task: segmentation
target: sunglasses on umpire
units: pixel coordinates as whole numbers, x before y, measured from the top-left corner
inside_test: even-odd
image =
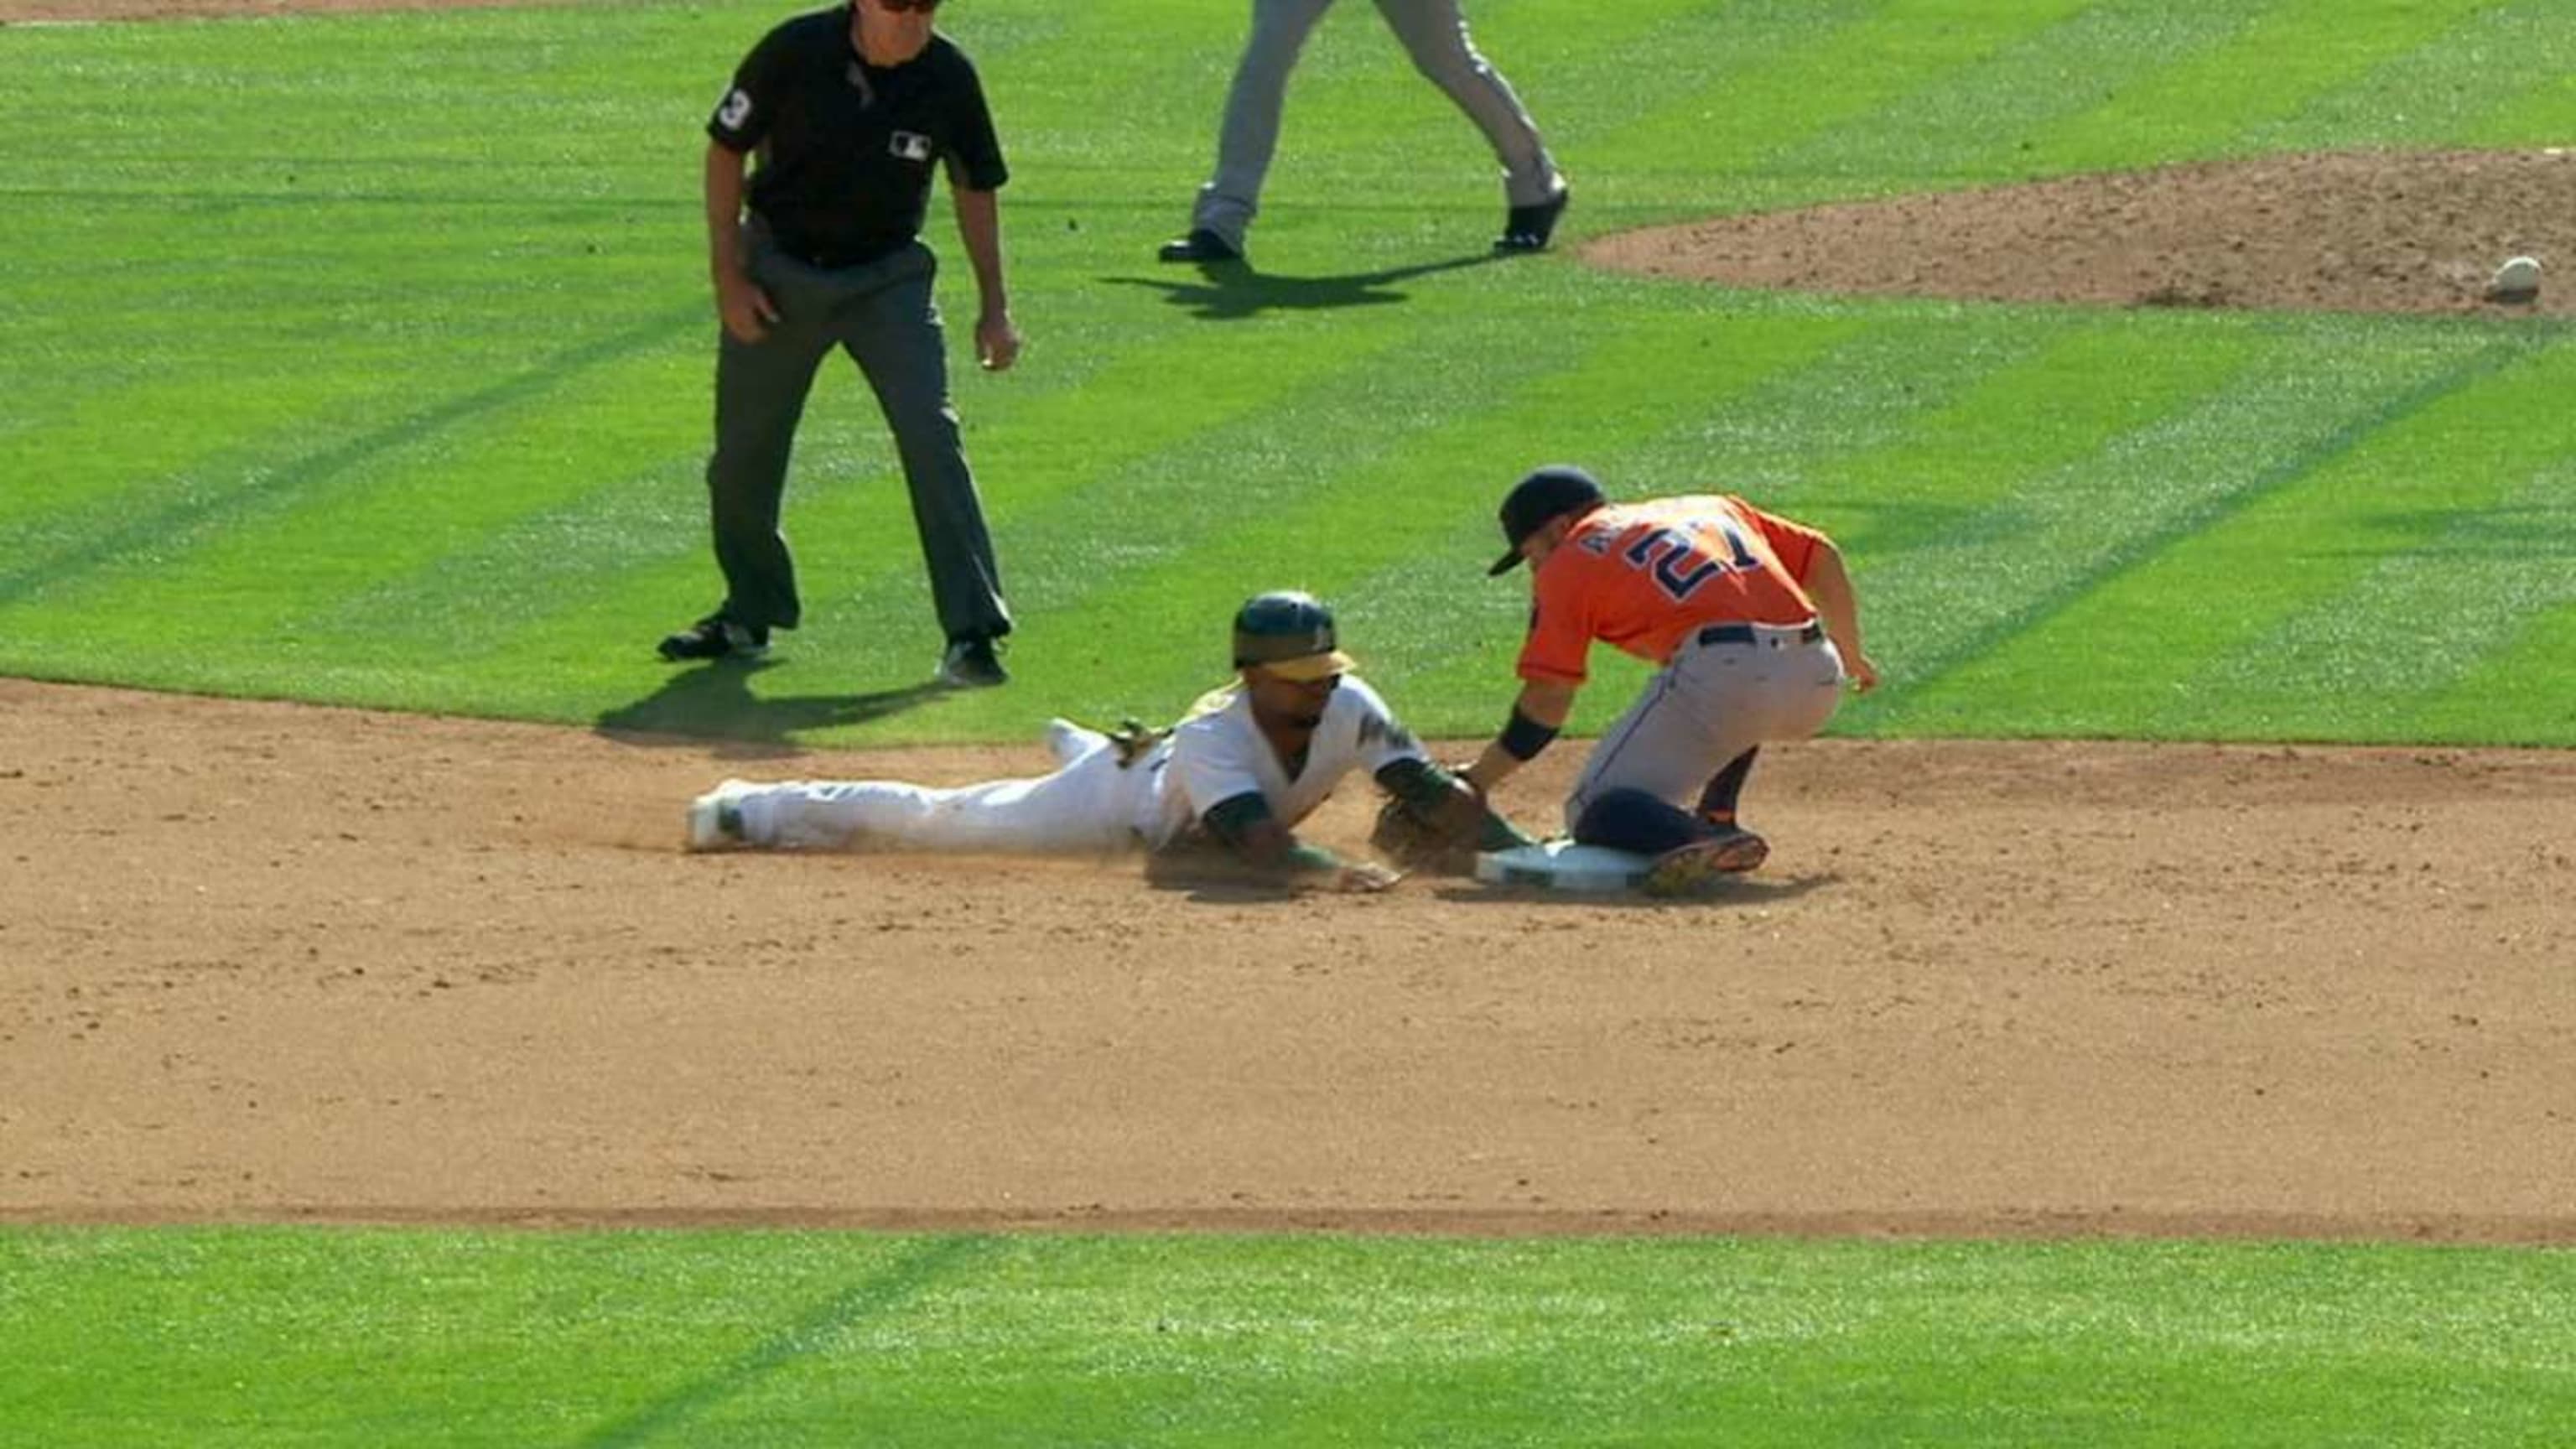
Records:
[[[874,0],[880,7],[890,12],[901,13],[909,12],[930,13],[936,10],[942,0]]]

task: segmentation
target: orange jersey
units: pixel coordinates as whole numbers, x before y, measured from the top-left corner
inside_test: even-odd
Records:
[[[1606,505],[1582,517],[1534,575],[1532,625],[1517,667],[1520,678],[1582,684],[1589,645],[1595,638],[1659,666],[1668,662],[1683,639],[1698,628],[1715,623],[1801,624],[1818,612],[1802,585],[1825,535],[1727,496],[1676,497]]]

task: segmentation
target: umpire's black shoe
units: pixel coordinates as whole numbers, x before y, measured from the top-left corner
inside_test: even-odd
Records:
[[[1561,186],[1545,201],[1534,205],[1509,207],[1503,231],[1494,244],[1496,251],[1507,253],[1536,252],[1548,247],[1555,226],[1570,201],[1570,187]]]
[[[666,637],[657,646],[660,657],[673,662],[730,658],[753,658],[765,654],[769,646],[769,630],[764,626],[744,626],[717,616],[711,616]]]
[[[1006,683],[1009,677],[998,658],[994,641],[981,638],[968,638],[950,641],[936,674],[937,682],[950,688],[969,689],[994,687]]]
[[[1215,264],[1242,261],[1244,255],[1241,249],[1213,230],[1206,228],[1196,228],[1183,237],[1164,243],[1158,251],[1159,260],[1169,263]]]

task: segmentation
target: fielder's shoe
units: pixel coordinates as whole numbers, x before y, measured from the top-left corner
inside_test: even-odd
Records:
[[[753,658],[764,654],[769,646],[769,630],[765,627],[744,626],[717,616],[710,616],[683,630],[665,637],[657,647],[662,658],[673,662],[730,658]]]
[[[1164,243],[1158,250],[1158,260],[1169,263],[1213,264],[1243,261],[1243,249],[1210,228],[1194,228],[1186,236]]]
[[[1667,898],[1704,894],[1723,876],[1751,871],[1767,860],[1768,842],[1750,831],[1737,829],[1676,848],[1656,858],[1638,887],[1646,895]]]
[[[937,682],[950,688],[967,689],[995,687],[1007,682],[1008,674],[999,661],[994,640],[979,638],[951,640],[936,673]]]
[[[1540,252],[1548,246],[1555,226],[1570,201],[1570,187],[1560,186],[1548,199],[1535,205],[1509,207],[1503,230],[1494,245],[1496,251],[1506,253]]]
[[[720,783],[716,789],[693,800],[687,811],[687,849],[693,852],[715,851],[747,844],[747,838],[741,812],[742,799],[756,787],[741,779],[729,779]]]

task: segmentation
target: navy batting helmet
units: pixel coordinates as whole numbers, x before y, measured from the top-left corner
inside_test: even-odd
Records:
[[[1500,519],[1508,544],[1507,550],[1489,570],[1489,576],[1507,572],[1521,563],[1521,543],[1564,514],[1586,512],[1604,502],[1606,497],[1596,480],[1584,469],[1570,465],[1551,465],[1532,471],[1519,481],[1507,495],[1500,510]]]

